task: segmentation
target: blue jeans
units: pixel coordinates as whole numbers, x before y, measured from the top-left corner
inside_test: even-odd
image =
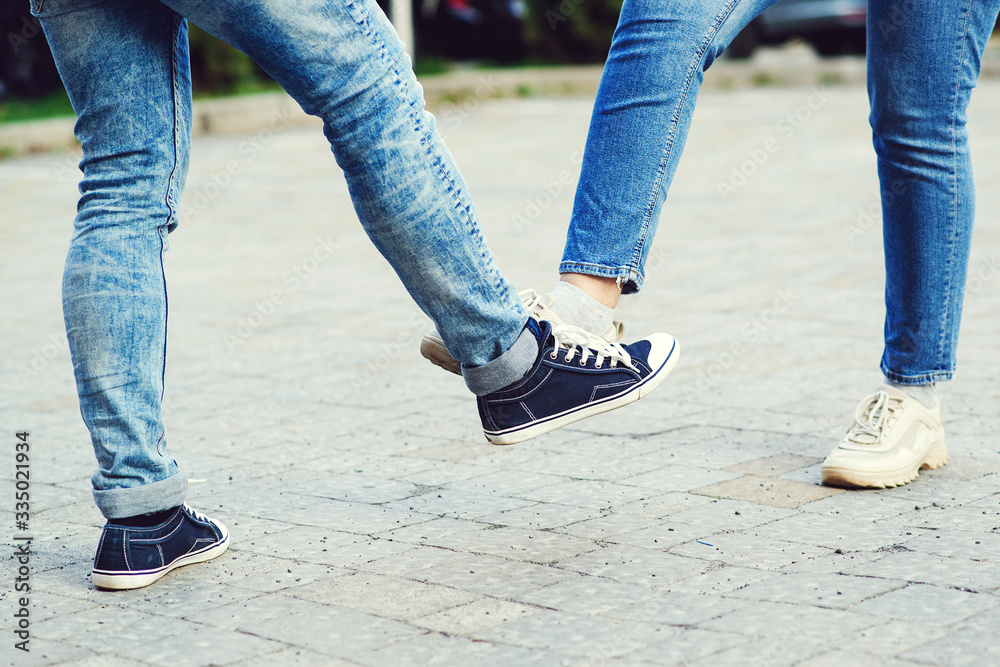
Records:
[[[974,212],[974,198],[965,111],[978,75],[981,54],[995,22],[1000,0],[916,0],[907,3],[875,0],[869,1],[868,58],[869,90],[883,204],[887,310],[882,370],[889,379],[905,384],[924,384],[952,377]],[[703,74],[739,31],[775,0],[704,0],[695,4],[664,3],[658,0],[625,0],[594,108],[560,272],[615,278],[625,294],[640,290],[649,248],[686,139]]]
[[[436,130],[395,31],[372,0],[232,0],[221,4],[184,0],[32,0],[32,11],[40,19],[78,118],[76,132],[83,149],[81,194],[63,279],[64,313],[83,418],[91,434],[99,466],[92,479],[96,503],[107,518],[116,518],[171,508],[184,502],[186,479],[168,453],[161,411],[167,323],[167,297],[162,260],[168,233],[176,227],[178,204],[187,171],[191,120],[191,96],[186,18],[251,56],[311,114],[320,117],[364,228],[423,311],[434,320],[454,357],[470,367],[466,380],[477,395],[494,391],[519,379],[533,364],[538,348],[518,296],[496,268],[462,177]]]

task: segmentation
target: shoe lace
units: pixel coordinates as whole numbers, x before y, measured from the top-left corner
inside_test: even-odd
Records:
[[[202,521],[209,521],[209,519],[203,514],[195,510],[185,503],[184,502],[183,506],[187,511],[189,513],[195,518]]]
[[[895,422],[897,409],[902,401],[898,398],[889,396],[885,391],[879,391],[862,400],[856,410],[854,421],[848,430],[847,439],[856,444],[863,445],[875,445],[880,443],[887,426],[891,426]]]
[[[579,350],[581,357],[579,362],[581,366],[585,365],[590,356],[594,355],[596,359],[595,368],[602,368],[604,360],[608,358],[611,367],[616,367],[619,362],[623,363],[626,367],[632,367],[632,361],[628,352],[620,345],[616,343],[610,343],[604,339],[576,326],[566,325],[558,325],[553,327],[552,333],[555,344],[550,356],[553,360],[557,357],[560,349],[566,349],[565,362],[571,362]]]
[[[554,300],[552,294],[539,294],[536,290],[528,288],[519,292],[519,296],[526,311],[537,319],[545,319],[550,320],[552,313],[548,310]]]

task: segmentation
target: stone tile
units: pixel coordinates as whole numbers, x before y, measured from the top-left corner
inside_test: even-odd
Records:
[[[655,593],[646,586],[635,584],[627,584],[598,577],[582,575],[516,596],[516,600],[545,608],[577,614],[609,615],[609,611],[652,597]]]
[[[801,644],[808,644],[820,647],[862,630],[885,622],[883,618],[853,611],[826,609],[809,606],[768,602],[759,602],[706,622],[699,623],[698,627],[717,631],[738,633],[753,638],[775,638],[788,648]]]
[[[908,539],[904,542],[905,546],[917,552],[960,558],[991,561],[1000,560],[1000,534],[982,534],[944,530],[935,530]]]
[[[503,558],[538,563],[551,563],[599,549],[599,545],[592,541],[545,530],[537,530],[506,526],[476,532],[476,533],[437,540],[442,546],[466,552],[492,555]]]
[[[905,586],[905,582],[858,576],[831,574],[782,573],[725,594],[736,598],[841,609],[845,609],[859,602]]]
[[[992,635],[968,629],[960,629],[956,632],[928,642],[901,654],[900,658],[920,664],[966,666],[996,664],[1000,659],[1000,646]]]
[[[762,580],[772,575],[767,571],[742,567],[730,566],[719,563],[714,565],[706,572],[689,577],[672,583],[664,587],[665,591],[701,595],[723,593],[739,589],[753,582]]]
[[[290,562],[281,567],[268,572],[230,581],[227,585],[263,593],[283,591],[319,581],[341,576],[348,574],[349,570],[339,569],[326,565],[320,565],[309,563]]]
[[[669,636],[660,635],[653,637],[645,647],[622,656],[624,661],[660,664],[683,664],[746,643],[746,639],[739,635],[698,629],[685,628],[675,635]]]
[[[298,598],[387,618],[405,621],[475,601],[479,596],[444,586],[422,583],[398,577],[373,573],[355,573],[347,576],[324,580],[298,587],[286,593]]]
[[[894,590],[883,595],[860,603],[854,609],[859,612],[877,615],[881,617],[919,623],[954,623],[996,606],[1000,601],[992,596],[922,584],[911,584],[904,588]]]
[[[671,553],[694,559],[720,562],[729,565],[753,567],[764,569],[773,569],[808,560],[828,553],[828,549],[803,543],[796,543],[741,533],[718,534],[712,537],[712,541],[690,542],[670,548]]]
[[[776,454],[769,456],[750,460],[728,466],[723,469],[729,472],[766,477],[776,477],[786,473],[820,463],[821,459],[790,454]]]
[[[1000,572],[995,563],[958,558],[937,556],[910,551],[895,551],[878,560],[850,568],[849,573],[869,577],[877,577],[912,583],[923,583],[969,591],[981,592],[992,591],[1000,588]]]
[[[675,581],[703,572],[708,567],[705,563],[656,550],[620,545],[616,545],[560,562],[557,566],[562,569],[610,579],[619,582],[637,584],[649,587],[663,586]]]
[[[580,615],[545,610],[472,635],[475,639],[530,648],[553,651],[595,660],[607,660],[626,655],[645,647],[650,641],[679,635],[679,629],[621,622],[587,615]]]
[[[806,503],[844,492],[842,490],[790,481],[779,478],[745,475],[738,478],[692,489],[691,493],[735,500],[739,500],[785,508],[796,508]]]
[[[381,667],[385,665],[420,666],[435,664],[478,664],[479,656],[490,649],[488,644],[461,637],[454,637],[436,633],[428,633],[414,638],[400,641],[352,659],[360,664]]]
[[[540,530],[561,528],[574,523],[602,515],[601,511],[584,507],[576,507],[551,503],[538,503],[526,507],[478,517],[479,521],[498,525]]]
[[[468,634],[491,628],[527,615],[538,613],[541,608],[493,598],[485,597],[470,603],[412,619],[411,624],[433,631],[454,635]]]
[[[570,578],[577,575],[558,568],[502,559],[490,556],[468,556],[463,559],[446,564],[423,569],[413,576],[419,580],[449,586],[463,590],[497,597],[503,599]]]
[[[669,591],[663,589],[659,589],[639,601],[607,611],[603,615],[614,619],[681,626],[693,626],[748,607],[750,603],[721,596]]]
[[[180,664],[217,664],[247,659],[263,659],[286,647],[282,643],[268,640],[247,634],[224,629],[203,626],[184,633],[182,637],[168,637],[149,642],[141,642],[124,646],[112,639],[115,652],[146,664],[174,666]]]
[[[533,501],[502,496],[452,491],[441,489],[385,505],[396,509],[438,516],[473,519],[526,507],[533,505]]]
[[[862,653],[877,655],[885,659],[889,659],[926,642],[948,634],[949,629],[937,623],[921,623],[898,620],[889,620],[888,622],[860,631],[853,636],[837,643],[845,650],[856,650]]]
[[[700,525],[711,526],[712,532],[735,531],[753,528],[780,519],[797,515],[795,510],[737,500],[716,499],[691,509],[687,509],[671,515],[673,520],[696,526]]]
[[[724,482],[739,477],[735,474],[716,470],[710,470],[691,465],[681,464],[675,464],[667,468],[641,474],[637,474],[621,480],[622,484],[634,485],[645,489],[663,492],[691,492],[695,489]]]
[[[772,522],[754,529],[754,533],[758,536],[805,543],[844,551],[863,550],[872,550],[906,542],[913,537],[906,535],[907,530],[887,526],[871,521],[857,521],[845,516],[834,516],[803,512],[798,515]]]
[[[619,506],[654,495],[645,490],[630,486],[608,482],[591,480],[570,480],[558,484],[554,484],[518,493],[518,497],[545,503],[553,503],[597,510]]]

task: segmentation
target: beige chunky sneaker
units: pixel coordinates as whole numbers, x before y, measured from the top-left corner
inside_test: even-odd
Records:
[[[898,486],[915,480],[920,469],[936,469],[949,461],[938,401],[932,410],[924,407],[921,403],[895,388],[886,385],[861,401],[857,409],[854,420],[840,444],[827,458],[822,465],[822,483],[829,486],[882,488]]]
[[[461,364],[453,358],[447,349],[439,333],[435,331],[424,336],[421,342],[420,349],[421,355],[436,365],[457,375],[461,375]],[[532,288],[519,292],[524,307],[533,318],[542,321],[548,321],[554,326],[566,324],[557,316],[549,309],[554,301],[554,294],[548,293],[543,295],[538,293]],[[618,343],[624,335],[624,323],[615,320],[610,329],[601,336],[605,340],[610,343]]]

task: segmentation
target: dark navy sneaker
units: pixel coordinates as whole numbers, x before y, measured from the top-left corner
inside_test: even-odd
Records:
[[[679,355],[677,342],[671,335],[658,333],[630,345],[611,343],[580,328],[529,319],[528,325],[540,342],[540,352],[532,368],[518,381],[496,392],[478,398],[478,406],[486,437],[491,443],[501,445],[518,443],[588,417],[611,410],[640,399],[658,386],[675,366]]]
[[[116,524],[112,519],[105,526],[98,546],[92,575],[94,584],[101,588],[121,590],[138,588],[150,585],[169,572],[179,567],[216,558],[228,548],[229,532],[222,523],[205,516],[182,504],[164,522],[152,527],[138,527]]]

